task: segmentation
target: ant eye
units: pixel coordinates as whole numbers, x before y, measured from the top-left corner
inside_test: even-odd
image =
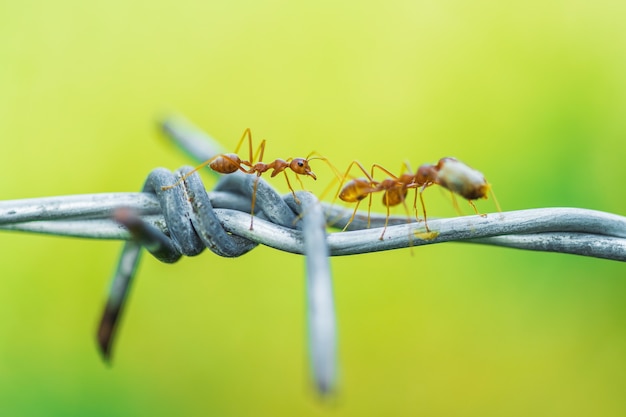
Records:
[[[305,164],[301,161],[298,161],[298,165],[299,167],[303,167],[304,165]]]

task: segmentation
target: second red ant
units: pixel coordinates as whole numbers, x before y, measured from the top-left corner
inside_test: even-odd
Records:
[[[455,207],[460,211],[453,194],[458,194],[467,200],[476,213],[482,216],[477,209],[473,200],[487,197],[490,192],[499,213],[501,209],[490,185],[486,180],[483,174],[460,161],[451,157],[440,158],[437,164],[423,164],[414,174],[406,162],[404,166],[407,172],[397,176],[378,164],[372,165],[370,174],[357,160],[351,163],[345,173],[336,195],[344,202],[357,203],[352,215],[343,229],[344,231],[354,219],[360,202],[366,197],[370,197],[369,206],[371,208],[371,197],[373,193],[384,191],[382,202],[387,207],[387,215],[380,239],[382,240],[388,224],[390,207],[403,203],[408,218],[408,208],[406,204],[407,191],[412,188],[416,190],[413,205],[417,221],[421,220],[417,216],[417,200],[418,188],[426,231],[430,232],[427,222],[427,215],[422,192],[428,187],[435,184],[447,189],[451,192]],[[356,165],[367,178],[359,178],[350,180],[342,187],[344,181],[348,176],[351,169]],[[374,180],[374,172],[375,168],[389,176],[381,181]],[[369,207],[368,209],[368,228],[369,226]]]

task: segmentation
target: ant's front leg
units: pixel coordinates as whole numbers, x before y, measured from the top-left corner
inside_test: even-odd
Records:
[[[297,204],[301,204],[300,200],[298,199],[292,186],[289,180],[286,170],[284,170],[282,171],[285,177],[288,187],[290,190],[296,203]],[[299,181],[299,179],[296,173],[296,177]],[[301,181],[300,182],[302,185]]]

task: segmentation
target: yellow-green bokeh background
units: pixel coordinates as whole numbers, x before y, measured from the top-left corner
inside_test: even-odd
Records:
[[[505,210],[554,206],[576,206],[625,214],[626,66],[626,3],[617,0],[500,2],[448,0],[366,2],[192,1],[149,2],[7,1],[0,3],[0,199],[13,199],[68,194],[139,190],[149,170],[160,165],[173,169],[189,162],[155,130],[155,118],[171,109],[182,113],[231,148],[245,127],[268,139],[267,158],[305,155],[313,148],[344,168],[353,158],[398,170],[406,158],[415,166],[453,154],[486,173]],[[2,232],[0,236],[0,416],[100,415],[339,416],[419,415],[426,416],[622,416],[626,414],[626,288],[624,264],[581,257],[452,244],[375,254],[332,259],[340,342],[341,392],[334,404],[319,403],[309,384],[305,340],[303,258],[262,247],[239,259],[222,259],[208,252],[167,266],[145,255],[124,319],[112,369],[103,365],[96,351],[93,334],[121,243]],[[445,195],[432,189],[427,194],[432,215],[455,215]],[[320,192],[329,176],[326,172],[311,188]],[[481,210],[493,211],[491,200],[480,205]]]

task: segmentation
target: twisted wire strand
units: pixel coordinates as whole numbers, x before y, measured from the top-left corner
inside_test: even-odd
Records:
[[[378,239],[386,217],[377,213],[371,216],[371,227],[367,229],[367,213],[359,212],[346,232],[326,234],[327,223],[342,229],[352,214],[352,210],[319,202],[311,193],[297,192],[297,202],[291,193],[282,197],[262,179],[258,179],[254,230],[250,230],[250,203],[257,177],[240,173],[222,176],[213,190],[208,193],[196,172],[176,187],[163,191],[161,186],[173,184],[193,168],[185,166],[174,173],[160,167],[148,174],[141,193],[113,193],[41,198],[0,202],[0,229],[90,238],[126,240],[120,256],[98,332],[98,340],[105,360],[109,360],[116,331],[143,248],[163,262],[175,262],[182,256],[196,256],[206,248],[221,256],[234,257],[243,255],[260,244],[281,250],[306,255],[309,349],[313,378],[318,391],[323,394],[333,392],[337,383],[336,337],[337,333],[329,256],[356,254],[454,241],[493,245],[523,249],[568,253],[622,261],[626,261],[626,218],[614,214],[575,208],[547,208],[454,218],[429,220],[429,226],[437,233],[427,234],[422,223],[408,222],[405,217],[391,217],[384,240]],[[200,161],[222,152],[218,143],[179,119],[167,119],[162,128],[180,146]]]
[[[542,208],[489,214],[485,217],[475,216],[428,220],[440,234],[431,240],[411,236],[410,231],[420,235],[424,230],[420,222],[407,225],[405,216],[391,216],[384,241],[378,240],[385,220],[385,215],[371,213],[371,227],[367,229],[367,213],[359,212],[346,232],[329,234],[328,239],[330,256],[350,255],[447,242],[462,242],[540,251],[568,253],[626,262],[626,217],[594,210],[571,208]],[[111,217],[116,209],[125,208],[130,209],[145,222],[168,236],[169,230],[154,195],[145,193],[106,193],[7,201],[0,201],[0,230],[8,230],[84,238],[123,240],[131,240],[131,233]],[[227,232],[273,248],[297,254],[304,254],[302,239],[299,231],[256,218],[254,232],[249,231],[250,219],[249,215],[250,201],[241,196],[212,190],[209,195],[215,214]],[[327,219],[335,228],[342,229],[353,210],[321,203]],[[83,208],[91,213],[87,218],[81,214]],[[50,206],[59,208],[55,210],[42,209]],[[290,194],[282,197],[288,201]]]

